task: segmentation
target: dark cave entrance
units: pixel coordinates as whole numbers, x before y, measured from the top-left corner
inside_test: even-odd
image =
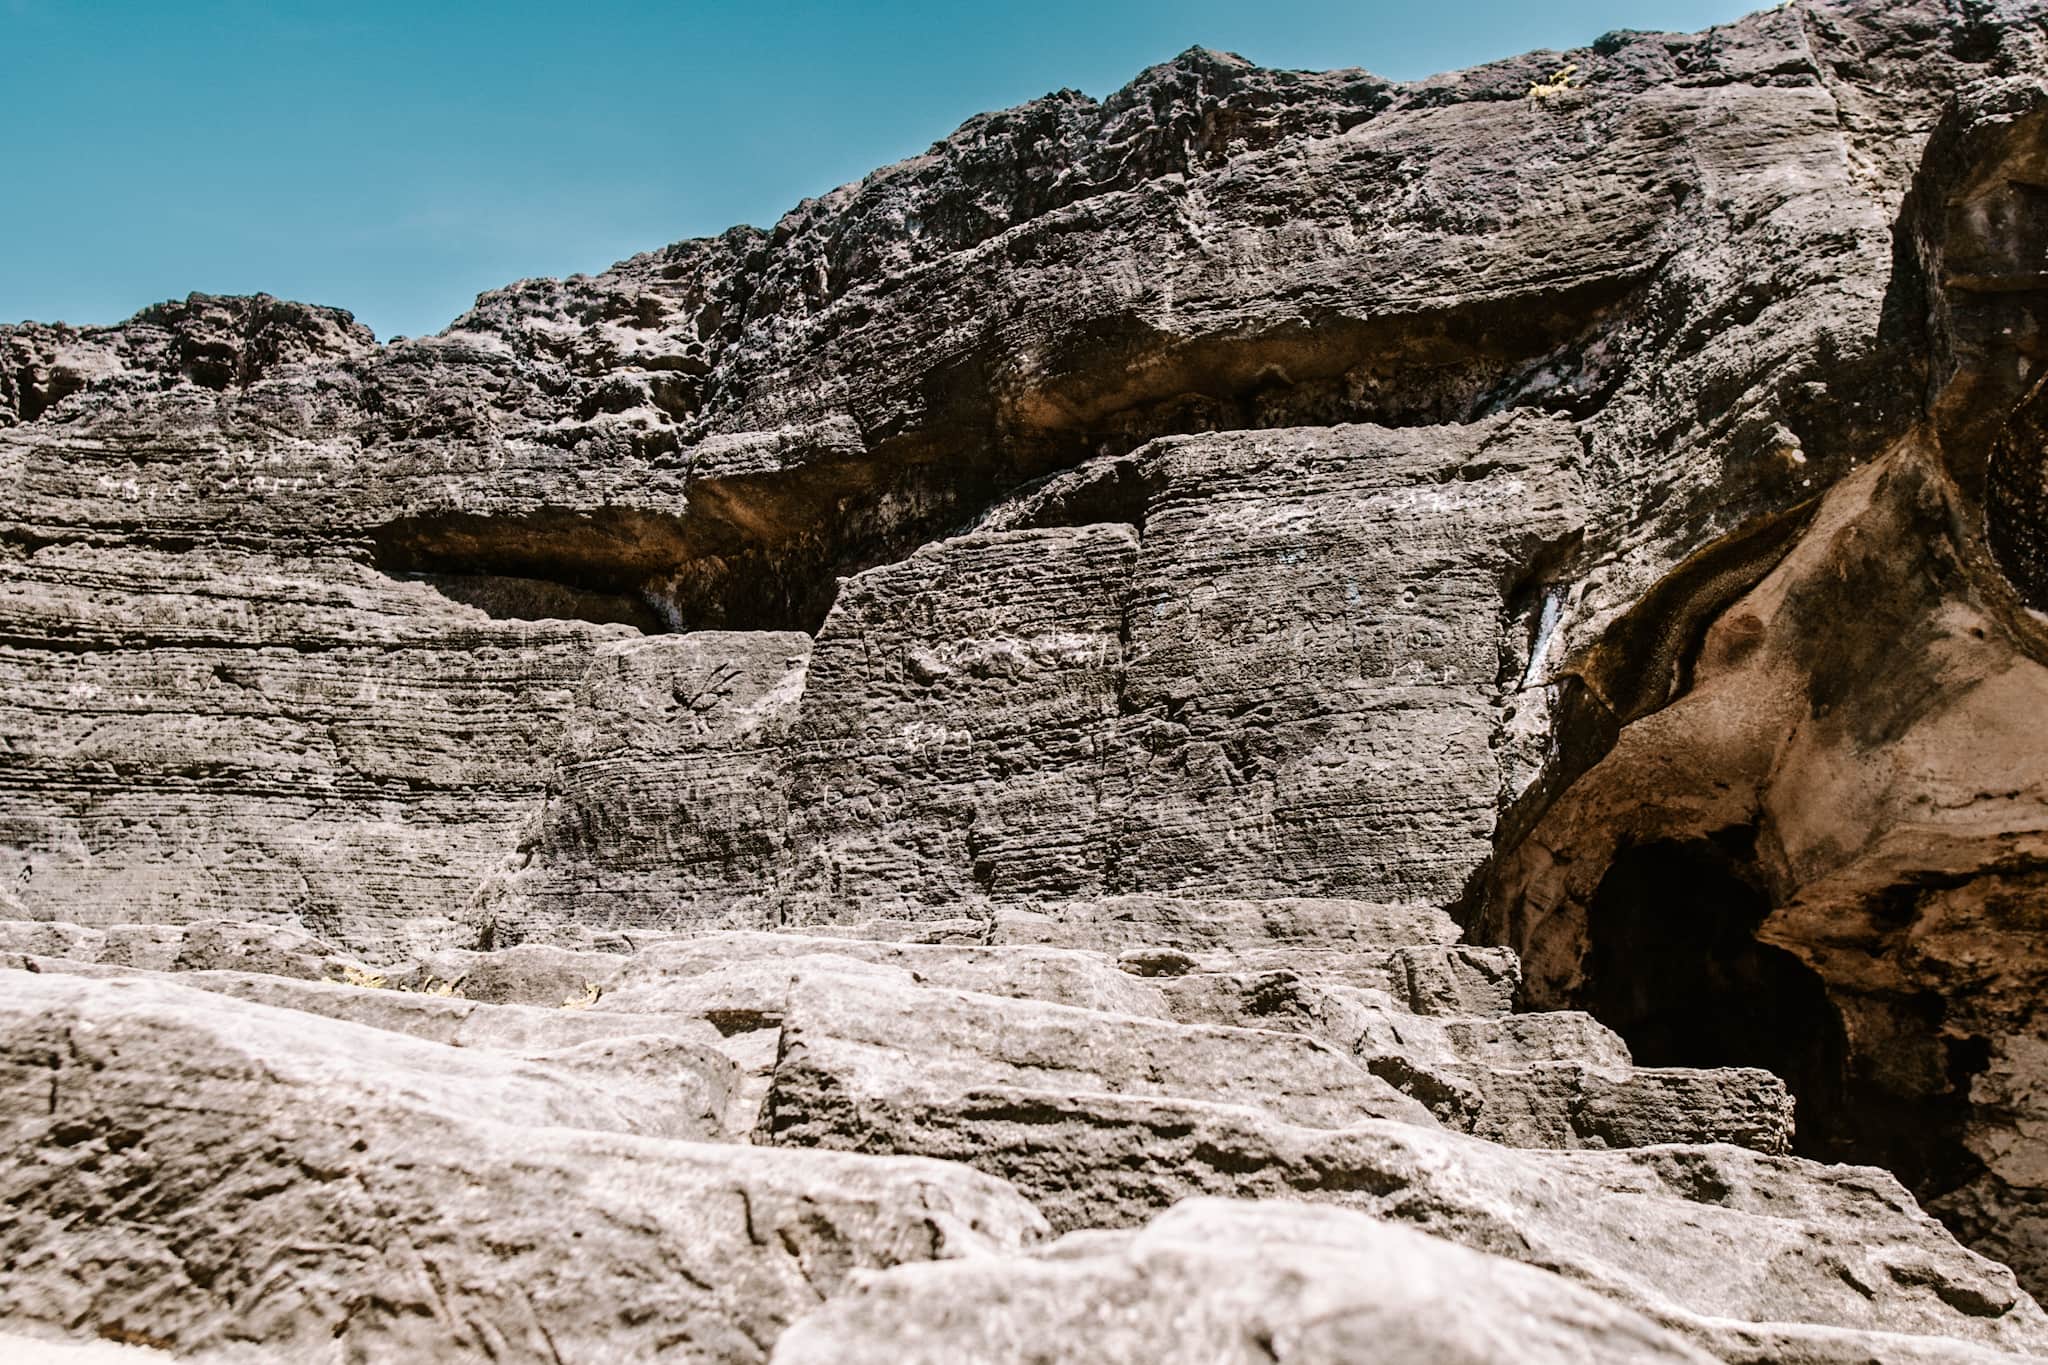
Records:
[[[1795,1142],[1799,1154],[1826,1160],[1846,1160],[1857,1141],[1846,1107],[1847,1048],[1844,1027],[1818,975],[1791,953],[1758,941],[1753,935],[1772,907],[1752,874],[1751,832],[1743,829],[1696,840],[1652,842],[1625,850],[1609,868],[1588,908],[1588,983],[1580,1004],[1626,1040],[1640,1065],[1701,1067],[1748,1066],[1766,1069],[1783,1078],[1797,1101]]]

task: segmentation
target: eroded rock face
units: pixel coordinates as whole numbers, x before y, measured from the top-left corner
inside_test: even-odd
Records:
[[[876,1279],[786,1336],[776,1350],[777,1362],[1017,1361],[1183,1362],[1330,1361],[1368,1359],[1493,1360],[1511,1345],[1528,1361],[1702,1362],[1714,1359],[1654,1325],[1567,1283],[1377,1222],[1277,1204],[1190,1202],[1135,1235],[1050,1247],[1042,1259],[979,1265],[958,1273]]]
[[[1959,17],[1931,4],[1793,7],[1702,36],[1618,35],[1575,57],[1580,88],[1529,99],[1559,59],[1545,54],[1405,87],[1355,73],[1276,73],[1195,51],[1099,105],[1069,94],[971,123],[926,155],[802,207],[774,229],[676,245],[583,280],[529,282],[486,297],[445,335],[369,350],[336,314],[198,299],[71,342],[70,379],[14,378],[0,467],[17,496],[6,511],[9,885],[80,920],[260,913],[382,947],[474,935],[478,885],[540,860],[505,912],[508,932],[538,932],[584,891],[617,924],[680,911],[761,920],[750,890],[926,900],[1004,889],[1086,894],[1182,887],[1447,895],[1484,858],[1498,796],[1544,769],[1555,668],[1688,554],[1809,498],[1914,416],[1913,310],[1894,296],[1890,232],[1923,138],[1953,87],[2025,62],[2039,33],[2029,8]],[[835,576],[899,559],[984,515],[1010,525],[1146,524],[1129,580],[1131,637],[1090,667],[1128,694],[1066,735],[1041,797],[996,798],[979,779],[917,794],[909,830],[882,792],[863,814],[845,804],[784,850],[774,783],[757,802],[698,777],[685,827],[653,829],[562,736],[644,710],[644,682],[588,673],[600,648],[638,629],[818,629],[841,598]],[[880,699],[790,692],[794,648],[724,644],[745,674],[732,705],[771,695],[831,754],[800,758],[787,784],[881,781],[908,756],[853,752],[834,730]],[[746,782],[776,721],[711,716],[723,683],[687,702],[708,729],[673,746]],[[1316,637],[1294,663],[1285,618],[1147,615],[1271,582],[1300,592]],[[1300,437],[1293,453],[1240,436],[1113,462],[1164,434],[1345,422],[1412,429],[1399,437]],[[1319,692],[1350,728],[1356,807],[1331,804],[1289,756],[1325,752]],[[1029,479],[1106,455],[1113,468],[1016,518],[993,509]],[[1188,658],[1213,640],[1248,674],[1184,696]],[[1420,669],[1449,687],[1432,727],[1392,723]],[[1291,462],[1315,487],[1282,523],[1255,524]],[[1264,566],[1205,560],[1200,535],[1264,537]],[[1396,527],[1458,561],[1432,591]],[[6,334],[39,376],[58,341],[33,327]],[[1371,793],[1394,770],[1431,789],[1400,809]],[[1516,409],[1509,460],[1493,468],[1488,418]],[[845,604],[824,639],[887,628]],[[184,352],[234,355],[167,388]],[[1543,444],[1578,455],[1571,469],[1526,465]],[[1298,696],[1248,676],[1293,667]],[[1055,824],[1079,843],[1031,861]]]
[[[1932,349],[1927,419],[1825,495],[1768,575],[1709,615],[1685,664],[1683,696],[1630,724],[1555,803],[1531,803],[1530,828],[1495,867],[1481,933],[1521,950],[1531,1001],[1593,1008],[1654,1060],[1748,1062],[1786,1074],[1799,1095],[1805,1151],[1887,1164],[1977,1245],[2014,1263],[2037,1284],[2048,1270],[2038,1149],[2044,961],[2039,866],[2048,826],[2036,721],[2048,699],[2048,638],[2037,610],[2042,456],[2037,377],[2041,301],[2033,187],[2048,144],[2039,68],[1963,90],[1932,140],[1901,227],[1920,264]]]
[[[5,1320],[36,1332],[83,1329],[215,1358],[401,1358],[546,1360],[584,1354],[724,1361],[839,1349],[1008,1360],[1028,1322],[1052,1357],[1226,1352],[1206,1333],[1303,1349],[1369,1321],[1428,1343],[1451,1331],[1476,1360],[1524,1360],[1536,1341],[1580,1357],[1819,1361],[1999,1360],[2048,1347],[2048,1321],[2005,1268],[1963,1249],[1888,1175],[1705,1141],[1733,1098],[1782,1114],[1782,1087],[1756,1071],[1698,1072],[1675,1088],[1582,1015],[1414,1014],[1379,986],[1365,949],[1444,944],[1448,918],[1339,901],[1157,900],[1042,909],[1070,943],[1050,949],[988,922],[981,942],[929,942],[931,923],[855,922],[828,934],[723,933],[647,940],[631,955],[526,947],[364,967],[319,944],[272,934],[277,965],[334,963],[340,982],[221,968],[259,955],[261,935],[187,932],[168,973],[104,958],[134,934],[4,925],[8,1049],[0,1075]],[[1469,1089],[1526,1125],[1500,1142],[1456,1131],[1433,1112],[1462,1069]],[[1528,1125],[1547,1096],[1577,1092],[1577,1133]],[[862,1280],[860,1270],[931,1258],[961,1261],[959,1273]],[[726,1111],[692,1141],[636,1135],[703,1111],[708,1098]],[[1298,972],[1258,972],[1250,964],[1281,947],[1300,954]],[[1562,1047],[1576,1092],[1545,1085]],[[1467,1313],[1440,1310],[1466,1292],[1485,1294]],[[1732,1135],[1769,1150],[1781,1133]],[[1401,1277],[1362,1273],[1393,1256]],[[1070,1235],[1024,1260],[1050,1229]],[[822,1298],[825,1314],[781,1335]]]
[[[164,985],[8,972],[0,1102],[8,1145],[0,1313],[187,1351],[254,1346],[303,1358],[561,1359],[565,1355],[667,1355],[692,1361],[764,1359],[782,1325],[832,1291],[851,1268],[962,1250],[986,1237],[1013,1246],[1041,1231],[1038,1215],[1001,1182],[937,1163],[785,1153],[632,1136],[587,1084],[540,1089],[500,1074],[518,1065],[486,1049],[457,1049]]]
[[[1699,36],[1632,34],[1409,85],[1190,52],[1099,103],[1069,92],[992,116],[781,221],[490,294],[441,336],[378,346],[344,314],[264,298],[163,304],[116,328],[0,327],[0,949],[20,1022],[0,1312],[32,1326],[200,1349],[756,1358],[860,1267],[961,1254],[963,1265],[891,1272],[788,1337],[791,1360],[836,1341],[889,1357],[897,1315],[946,1358],[1000,1358],[1053,1313],[1051,1353],[1342,1355],[1368,1330],[1470,1358],[1932,1360],[2048,1350],[2048,1326],[2013,1277],[1926,1218],[2048,1287],[2042,1116],[2045,606],[2042,326],[2048,18],[2037,3],[1796,3]],[[292,1251],[342,1179],[416,1248]],[[220,1161],[252,1172],[193,1247],[164,1245],[159,1211],[203,1195]],[[168,1083],[262,1110],[250,1133],[145,1118]],[[1463,1334],[1418,1308],[1456,1283],[1508,1308]],[[1319,1265],[1411,1271],[1368,1304]],[[1189,1231],[1256,1244],[1266,1271],[1189,1247]],[[341,1074],[351,1053],[411,1079],[383,1093]],[[266,1268],[290,1254],[313,1286],[279,1299]],[[1158,1300],[1192,1304],[1193,1335],[1165,1343]],[[38,1087],[82,1063],[73,1119]],[[550,1207],[606,1229],[584,1247]]]

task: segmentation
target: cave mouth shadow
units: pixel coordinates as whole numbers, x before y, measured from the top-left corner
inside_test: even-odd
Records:
[[[1833,1161],[1856,1159],[1858,1141],[1847,1095],[1848,1048],[1843,1023],[1819,975],[1789,951],[1758,941],[1754,934],[1772,907],[1754,871],[1754,831],[1743,827],[1701,839],[1656,841],[1627,848],[1611,864],[1588,906],[1588,976],[1579,1004],[1625,1039],[1639,1065],[1698,1067],[1745,1066],[1769,1070],[1784,1080],[1796,1100],[1795,1149],[1802,1156]]]

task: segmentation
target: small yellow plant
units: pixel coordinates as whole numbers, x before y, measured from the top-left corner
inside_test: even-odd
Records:
[[[1576,78],[1578,69],[1577,63],[1568,63],[1552,75],[1549,81],[1532,83],[1528,92],[1529,98],[1540,101],[1547,100],[1566,91],[1579,88]]]
[[[586,983],[581,994],[564,1000],[558,1008],[568,1010],[581,1010],[588,1009],[596,1003],[602,994],[602,988],[594,983]]]
[[[430,976],[422,979],[416,984],[393,985],[385,975],[358,966],[344,964],[341,969],[340,983],[367,989],[388,989],[403,993],[411,993],[446,998],[459,998],[459,981],[454,979],[442,980]]]

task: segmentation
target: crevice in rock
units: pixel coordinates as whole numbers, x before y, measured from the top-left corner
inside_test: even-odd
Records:
[[[1729,605],[1755,586],[1784,557],[1811,520],[1820,503],[1816,497],[1777,514],[1748,519],[1739,530],[1700,549],[1663,577],[1612,625],[1575,671],[1624,725],[1660,709],[1690,691],[1694,665],[1709,627]]]
[[[500,515],[453,513],[408,517],[389,522],[372,532],[372,563],[391,576],[426,583],[449,598],[501,619],[580,619],[602,624],[624,623],[652,633],[670,625],[644,588],[651,578],[679,557],[682,536],[679,520],[624,508],[602,508],[584,512],[555,509]]]
[[[1040,366],[1031,389],[1002,395],[996,426],[1021,465],[1044,470],[1072,466],[1091,454],[1119,454],[1163,435],[1355,422],[1403,426],[1466,423],[1510,408],[1531,407],[1581,418],[1597,408],[1612,384],[1614,359],[1598,344],[1609,324],[1640,293],[1639,279],[1607,277],[1452,307],[1393,312],[1373,319],[1320,315],[1310,306],[1292,323],[1255,332],[1187,339],[1166,336],[1129,317],[1076,328]]]
[[[1700,1067],[1747,1066],[1768,1070],[1784,1079],[1797,1101],[1797,1149],[1804,1155],[1836,1160],[1858,1156],[1871,1138],[1848,1112],[1845,1091],[1846,1044],[1843,1025],[1818,975],[1792,953],[1759,941],[1755,932],[1772,909],[1754,875],[1754,829],[1738,827],[1701,839],[1656,841],[1626,849],[1611,863],[1588,907],[1587,977],[1581,1006],[1623,1037],[1640,1065]]]
[[[2025,605],[2038,611],[2048,608],[2048,382],[2038,383],[2007,420],[1993,444],[1987,468],[1984,529],[1993,560]]]

